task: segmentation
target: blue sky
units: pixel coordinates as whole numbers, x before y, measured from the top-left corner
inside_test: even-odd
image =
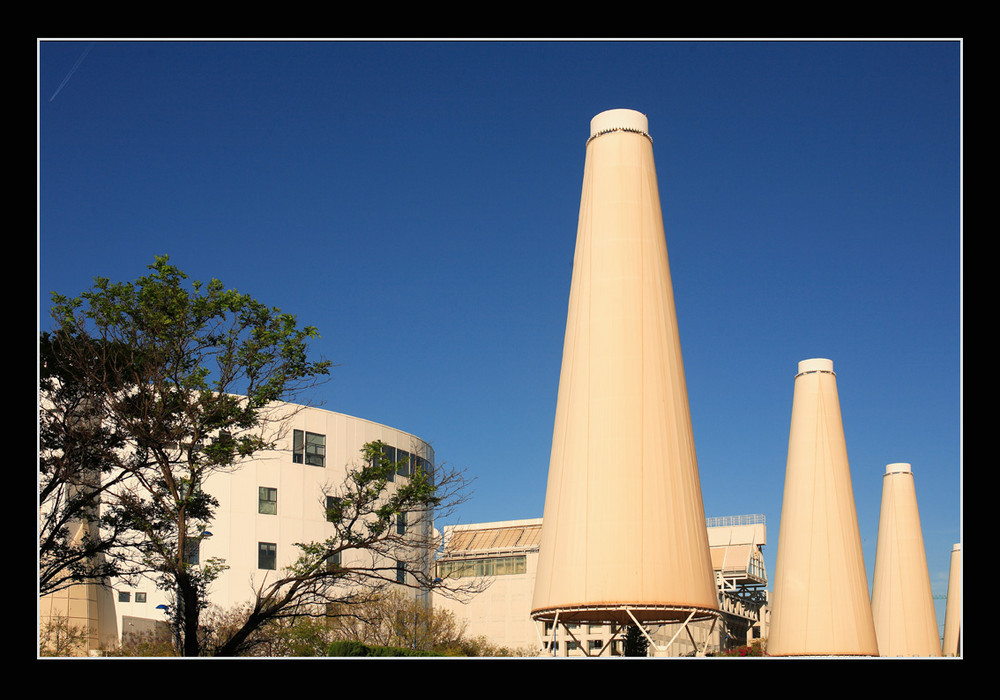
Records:
[[[962,45],[954,41],[904,42],[129,42],[41,41],[38,46],[39,324],[46,327],[50,291],[76,296],[98,276],[131,281],[162,253],[194,279],[217,278],[320,329],[316,352],[340,366],[313,398],[326,407],[411,432],[433,443],[438,458],[476,478],[472,497],[447,524],[542,516],[589,120],[604,109],[631,108],[647,114],[654,147],[706,516],[764,513],[768,524],[767,567],[774,572],[794,376],[799,359],[826,357],[834,360],[869,582],[874,563],[882,476],[888,462],[912,463],[934,593],[945,594],[951,546],[961,540],[962,182]]]

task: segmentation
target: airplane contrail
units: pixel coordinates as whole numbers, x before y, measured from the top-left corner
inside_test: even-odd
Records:
[[[91,43],[87,47],[83,53],[75,63],[49,100],[50,103],[55,98],[67,83],[86,57],[89,52],[95,44]]]

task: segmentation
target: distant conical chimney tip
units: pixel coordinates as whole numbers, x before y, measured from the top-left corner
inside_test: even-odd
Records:
[[[912,472],[911,464],[907,463],[893,463],[886,466],[886,474],[901,473],[908,473]]]
[[[802,374],[814,372],[824,372],[833,373],[833,364],[832,360],[820,358],[801,360],[798,364],[798,374]]]
[[[613,131],[634,131],[649,136],[647,116],[632,109],[612,109],[600,113],[591,119],[591,138]]]

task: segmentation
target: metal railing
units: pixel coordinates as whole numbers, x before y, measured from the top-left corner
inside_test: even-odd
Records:
[[[706,518],[706,523],[707,527],[725,527],[746,525],[765,524],[765,516],[762,514],[750,514],[746,515],[724,516]]]

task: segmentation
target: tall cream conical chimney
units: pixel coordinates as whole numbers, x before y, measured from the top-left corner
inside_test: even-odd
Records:
[[[884,476],[872,594],[872,610],[880,656],[927,657],[941,655],[941,646],[917,505],[914,480],[910,463],[888,464]]]
[[[621,108],[594,116],[587,145],[579,220],[532,613],[533,619],[644,622],[713,617],[718,608],[699,479],[651,141],[645,115]]]
[[[961,656],[961,651],[960,639],[961,635],[962,588],[961,583],[961,544],[955,544],[951,554],[949,580],[946,605],[946,610],[942,650],[944,656]]]
[[[778,656],[879,655],[872,616],[833,363],[827,359],[811,359],[800,362],[795,380],[790,433],[774,584],[774,597],[766,653]]]

